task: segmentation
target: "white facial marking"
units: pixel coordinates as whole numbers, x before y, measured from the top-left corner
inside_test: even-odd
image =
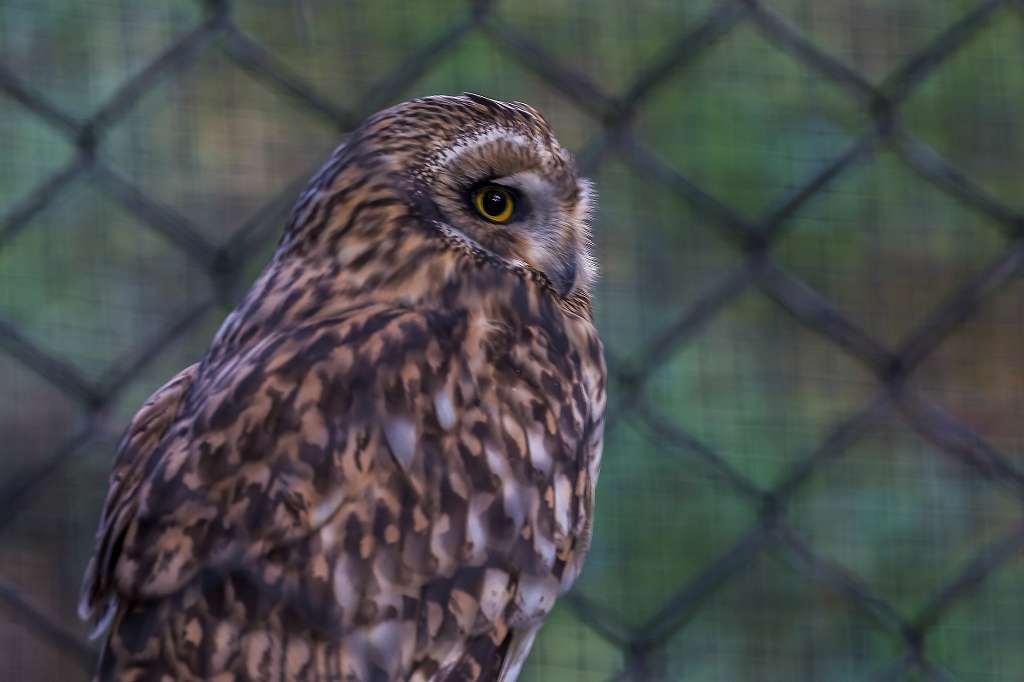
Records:
[[[459,157],[483,146],[499,141],[510,144],[517,145],[534,149],[536,146],[530,138],[505,128],[492,127],[483,131],[471,134],[459,139],[443,153],[436,156],[430,165],[432,168],[441,169],[448,168]],[[550,155],[544,150],[539,148],[538,152],[542,155]]]
[[[446,236],[464,243],[474,250],[487,254],[496,261],[504,263],[511,270],[523,270],[527,268],[527,263],[520,259],[503,257],[493,252],[459,230],[444,222],[434,222],[435,226]]]
[[[556,283],[563,295],[567,296],[577,290],[591,290],[597,277],[597,266],[592,254],[592,240],[589,226],[596,197],[591,181],[578,178],[578,199],[570,211],[564,208],[558,192],[542,170],[522,170],[502,177],[476,178],[515,188],[530,200],[531,214],[516,229],[528,232],[527,251],[518,258],[499,256],[483,246],[454,226],[439,221],[439,228],[450,236],[505,263],[514,270],[531,266],[544,272]],[[464,158],[469,159],[486,146],[498,144],[521,148],[537,161],[539,168],[551,168],[559,151],[554,151],[534,138],[500,124],[483,129],[467,132],[447,148],[432,155],[423,170],[427,178],[450,172]],[[571,282],[566,278],[571,272],[576,274]]]

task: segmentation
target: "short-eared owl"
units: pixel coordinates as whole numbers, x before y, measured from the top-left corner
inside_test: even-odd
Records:
[[[336,152],[298,200],[275,255],[238,308],[227,318],[205,356],[157,391],[136,415],[120,445],[80,608],[107,636],[98,675],[101,680],[515,680],[552,602],[575,581],[588,548],[601,451],[606,386],[602,347],[592,322],[590,291],[595,275],[588,223],[594,194],[537,110],[470,94],[421,98],[372,115]]]

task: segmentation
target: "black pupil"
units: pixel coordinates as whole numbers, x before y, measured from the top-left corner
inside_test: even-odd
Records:
[[[486,190],[482,201],[482,205],[485,213],[489,216],[499,216],[506,210],[507,204],[507,197],[503,192],[496,190]]]

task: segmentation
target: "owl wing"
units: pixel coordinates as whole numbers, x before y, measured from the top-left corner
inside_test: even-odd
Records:
[[[120,442],[100,520],[95,554],[87,566],[79,610],[82,617],[99,621],[111,591],[112,561],[120,551],[111,542],[121,536],[135,515],[137,491],[145,472],[146,464],[176,417],[183,399],[195,380],[199,364],[195,364],[182,371],[150,396],[132,420]]]
[[[593,411],[595,378],[559,328],[491,329],[454,310],[426,312],[383,306],[367,306],[342,318],[323,320],[268,337],[231,363],[198,372],[190,394],[155,445],[131,450],[135,485],[111,488],[119,523],[104,523],[89,595],[93,607],[113,596],[120,606],[112,627],[107,665],[165,665],[177,675],[211,676],[228,669],[259,679],[339,674],[359,679],[455,675],[459,679],[496,679],[517,632],[534,633],[559,593],[575,579],[589,534],[589,512],[600,440],[600,416]]]

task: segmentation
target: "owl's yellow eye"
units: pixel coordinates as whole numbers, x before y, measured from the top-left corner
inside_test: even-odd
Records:
[[[509,221],[513,213],[514,207],[514,201],[511,193],[508,189],[495,185],[487,185],[473,192],[473,203],[479,214],[487,220],[496,223],[505,223]]]

